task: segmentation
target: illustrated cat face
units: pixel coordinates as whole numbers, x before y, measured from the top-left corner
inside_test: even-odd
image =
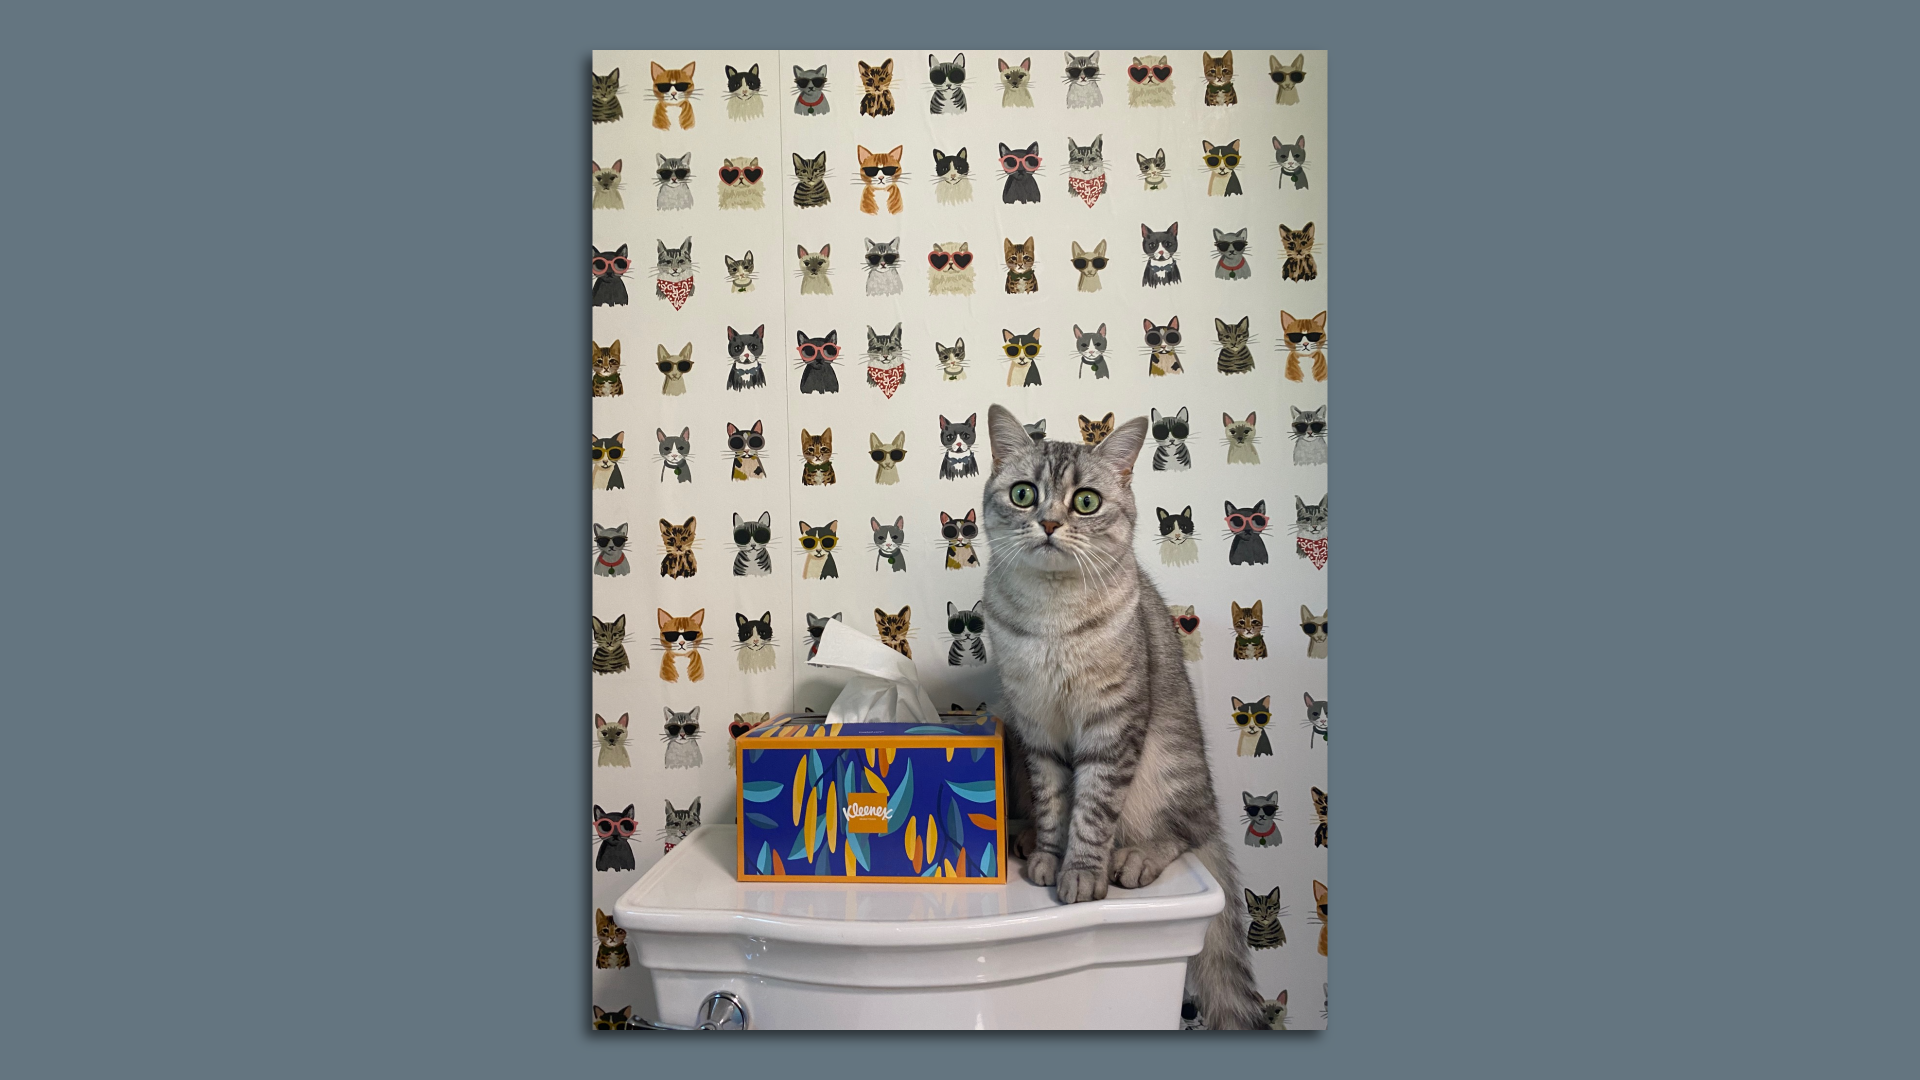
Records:
[[[1089,146],[1078,146],[1070,136],[1068,140],[1068,161],[1070,174],[1086,179],[1105,174],[1105,163],[1102,152],[1103,136],[1097,135]]]
[[[870,433],[870,456],[878,467],[877,483],[897,483],[897,468],[907,455],[904,445],[906,437],[904,431],[900,431],[892,440],[883,443],[875,433]]]
[[[596,936],[601,947],[614,948],[625,944],[626,931],[618,925],[600,909],[595,908],[595,916]]]
[[[1185,637],[1189,637],[1197,633],[1200,621],[1193,605],[1168,605],[1170,618],[1177,633]]]
[[[1136,153],[1138,168],[1142,177],[1150,187],[1160,187],[1165,180],[1166,155],[1163,147],[1151,157]]]
[[[1308,504],[1300,497],[1296,495],[1296,522],[1293,530],[1299,536],[1309,539],[1321,539],[1327,537],[1328,513],[1328,496],[1324,496],[1317,504]]]
[[[872,367],[890,368],[899,365],[902,357],[902,324],[897,322],[892,331],[885,335],[877,334],[870,325],[866,328],[867,346],[866,357],[868,365]]]
[[[691,654],[705,643],[702,625],[704,621],[704,607],[685,617],[674,617],[664,609],[657,609],[661,647],[670,653]]]
[[[1301,628],[1312,644],[1324,649],[1328,639],[1328,616],[1330,608],[1316,617],[1305,605],[1301,605],[1300,610]]]
[[[804,521],[799,522],[799,544],[808,559],[823,562],[829,558],[838,541],[836,519],[823,526],[810,526]]]
[[[1203,52],[1202,63],[1203,73],[1209,86],[1226,87],[1231,85],[1233,77],[1233,62],[1232,51],[1228,50],[1223,56],[1215,57]]]
[[[1293,416],[1292,429],[1289,436],[1296,442],[1306,441],[1325,443],[1328,430],[1326,416],[1327,406],[1323,405],[1315,409],[1304,411],[1289,405]]]
[[[874,609],[874,615],[877,633],[882,643],[910,657],[911,653],[907,637],[910,630],[911,610],[910,606],[904,606],[898,613],[890,614],[879,608]]]
[[[591,103],[598,113],[618,106],[617,97],[620,91],[620,70],[616,67],[604,76],[591,73]]]
[[[1326,345],[1327,336],[1325,330],[1327,315],[1325,311],[1310,319],[1296,319],[1283,310],[1280,314],[1284,333],[1290,350],[1305,353],[1315,352]]]
[[[1244,889],[1250,922],[1269,923],[1277,921],[1283,912],[1280,900],[1280,890],[1277,886],[1264,896],[1258,895],[1250,889]]]
[[[796,180],[802,184],[819,184],[825,181],[827,169],[827,152],[823,149],[818,155],[810,159],[802,158],[797,152],[791,156]]]
[[[620,750],[625,747],[629,732],[629,715],[623,713],[617,721],[609,723],[596,713],[594,720],[597,741],[601,749],[608,751]]]
[[[935,182],[940,184],[956,185],[969,177],[968,149],[963,146],[956,153],[949,155],[936,148],[932,151],[935,170]]]
[[[1250,338],[1250,317],[1244,317],[1235,324],[1228,324],[1216,317],[1215,322],[1217,340],[1223,352],[1237,352],[1245,349]]]
[[[678,436],[669,435],[661,429],[656,429],[659,457],[668,466],[677,468],[681,464],[686,461],[690,453],[690,428],[684,428]]]
[[[621,190],[623,161],[617,160],[609,167],[603,168],[596,162],[590,162],[591,168],[590,176],[595,193],[617,194]]]
[[[634,807],[631,803],[621,811],[611,813],[604,810],[596,804],[593,808],[592,820],[595,834],[600,840],[624,845],[627,839],[633,836],[638,830],[637,822],[634,818]]]
[[[1092,291],[1085,287],[1089,285],[1098,286],[1099,274],[1108,264],[1106,254],[1107,242],[1103,239],[1091,251],[1084,249],[1076,242],[1072,242],[1072,257],[1071,264],[1080,275],[1082,291]]]
[[[1073,326],[1077,352],[1083,362],[1090,363],[1104,357],[1107,347],[1106,324],[1102,323],[1093,331],[1083,331],[1077,324]],[[1112,426],[1109,422],[1106,429],[1110,432]],[[1112,420],[1111,412],[1107,419]]]
[[[687,100],[693,92],[693,80],[696,64],[690,61],[683,68],[667,69],[656,63],[651,64],[652,88],[656,101],[668,104],[678,104]]]
[[[1231,532],[1237,536],[1258,536],[1269,526],[1270,520],[1265,511],[1264,500],[1260,500],[1251,508],[1237,508],[1229,501],[1225,503],[1226,513],[1225,520]]]
[[[839,354],[836,328],[823,337],[810,337],[802,331],[796,331],[797,347],[801,366],[812,366],[831,367],[836,361]]]
[[[733,367],[743,374],[751,371],[761,363],[764,351],[763,335],[765,327],[763,323],[750,333],[741,333],[727,326],[728,343],[727,350]]]
[[[1093,83],[1100,78],[1099,61],[1099,52],[1097,51],[1081,56],[1065,52],[1065,75],[1067,83],[1084,86]]]
[[[1174,222],[1166,231],[1155,231],[1145,224],[1141,224],[1142,249],[1150,264],[1156,266],[1164,266],[1174,261],[1178,251],[1178,223]]]
[[[1328,731],[1329,704],[1327,700],[1315,700],[1310,693],[1303,693],[1306,712],[1305,724],[1311,729],[1310,745],[1314,736],[1324,739]]]
[[[1276,790],[1264,796],[1255,796],[1251,793],[1243,791],[1242,796],[1243,813],[1242,818],[1252,830],[1265,833],[1270,830],[1278,815],[1278,791]]]
[[[693,365],[691,357],[693,347],[691,341],[675,353],[669,353],[664,345],[657,345],[657,368],[665,377],[667,385],[665,392],[673,393],[672,384],[682,381]]]
[[[1257,414],[1251,411],[1244,421],[1237,420],[1229,414],[1223,412],[1223,424],[1226,439],[1230,447],[1246,447],[1254,445],[1258,441],[1256,429]]]
[[[1177,356],[1177,348],[1182,341],[1177,315],[1164,325],[1157,325],[1148,320],[1143,320],[1144,342],[1155,361],[1168,360]]]
[[[1163,54],[1158,56],[1134,56],[1128,67],[1127,74],[1130,81],[1143,86],[1150,86],[1164,83],[1171,79],[1172,69],[1167,62],[1167,56]]]
[[[1294,230],[1283,224],[1278,225],[1283,247],[1283,255],[1288,258],[1302,258],[1313,254],[1315,225],[1309,221],[1301,230]],[[1306,331],[1300,331],[1303,335],[1302,342]]]
[[[1132,469],[1146,437],[1145,419],[1137,417],[1122,424],[1097,445],[1051,440],[1036,443],[1009,411],[995,406],[988,419],[994,466],[983,495],[985,523],[995,542],[995,557],[1043,572],[1078,571],[1087,559],[1112,558],[1131,547],[1137,513],[1131,486]]]
[[[1026,334],[1015,334],[1009,330],[1003,329],[1003,349],[1009,361],[1016,365],[1030,364],[1037,357],[1041,347],[1038,335],[1039,327]]]
[[[604,622],[596,616],[591,616],[594,642],[596,650],[611,650],[622,645],[625,639],[626,617],[624,613],[611,622]]]
[[[1232,264],[1239,261],[1246,251],[1248,240],[1248,229],[1243,228],[1235,232],[1224,232],[1218,229],[1213,229],[1213,243],[1222,263]],[[1282,226],[1283,233],[1286,227]]]
[[[692,240],[689,236],[678,248],[669,248],[661,241],[657,241],[657,272],[659,277],[671,279],[685,278],[692,273]]]
[[[948,631],[950,636],[964,644],[969,644],[984,632],[984,617],[981,611],[984,601],[976,602],[970,609],[962,609],[950,601],[947,605]],[[955,708],[956,713],[965,710]]]
[[[966,362],[966,354],[964,339],[957,339],[952,347],[936,342],[935,346],[940,366],[943,372],[951,376],[963,375]]]
[[[1194,533],[1194,528],[1191,504],[1177,513],[1170,513],[1166,509],[1156,507],[1159,531],[1164,542],[1176,545],[1190,543]]]
[[[1003,86],[1010,91],[1019,91],[1025,88],[1031,75],[1031,57],[1022,60],[1017,66],[1011,66],[1003,59],[998,61],[998,69]]]
[[[608,565],[617,563],[629,539],[628,524],[624,523],[617,526],[603,528],[597,522],[593,524],[594,541],[598,557],[603,560],[611,560]]]
[[[897,272],[900,238],[896,237],[891,241],[884,243],[876,243],[863,237],[866,248],[865,258],[869,275]]]
[[[700,797],[696,797],[685,810],[676,810],[671,801],[665,801],[665,809],[663,834],[669,848],[685,840],[701,823]]]
[[[793,73],[796,93],[805,96],[810,96],[824,90],[828,81],[826,65],[811,69],[804,69],[797,65],[793,65]]]
[[[1004,172],[1010,176],[1031,174],[1038,171],[1043,161],[1039,153],[1039,145],[1036,140],[1024,150],[1013,148],[1004,143],[999,143],[1000,164]]]
[[[1172,451],[1184,442],[1189,433],[1188,420],[1188,409],[1184,406],[1176,413],[1164,416],[1155,409],[1150,410],[1151,433],[1157,447]]]
[[[1328,815],[1328,796],[1326,792],[1316,786],[1310,788],[1310,794],[1314,806],[1315,814],[1319,822],[1316,828],[1315,839],[1315,847],[1327,847]]]
[[[895,522],[890,525],[884,524],[876,518],[869,518],[875,548],[883,555],[891,555],[900,551],[904,543],[904,517],[897,517]]]
[[[728,64],[725,68],[728,94],[743,101],[750,100],[761,92],[760,66],[756,63],[744,71],[740,71]]]
[[[1083,415],[1078,417],[1082,442],[1090,446],[1098,444],[1113,433],[1115,426],[1114,413],[1108,412],[1102,420],[1091,420]]]
[[[900,169],[904,146],[896,146],[891,152],[881,153],[869,151],[863,146],[857,146],[857,152],[863,183],[869,186],[886,186],[895,183],[900,177]]]
[[[691,516],[682,525],[674,525],[664,518],[659,520],[662,545],[668,554],[682,554],[691,550],[696,538],[697,519]]]
[[[1261,637],[1263,628],[1263,601],[1256,600],[1251,607],[1243,607],[1235,601],[1231,605],[1231,622],[1237,636],[1246,639]]]
[[[734,714],[729,724],[729,734],[736,739],[760,724],[767,722],[770,718],[770,714],[766,712],[741,712]]]
[[[871,66],[863,61],[858,62],[858,66],[862,87],[865,92],[875,94],[889,89],[893,73],[893,60],[889,58],[877,66]]]
[[[826,429],[818,435],[812,435],[804,427],[801,432],[800,441],[801,451],[806,464],[820,466],[831,462],[833,450],[833,438],[831,428]]]
[[[656,152],[655,186],[661,188],[684,189],[689,183],[691,172],[691,152],[672,159]],[[666,250],[663,245],[661,250],[664,255]]]
[[[1273,137],[1272,142],[1278,168],[1282,173],[1291,176],[1299,171],[1307,165],[1306,140],[1303,134],[1294,143],[1283,143],[1277,135]]]
[[[771,522],[770,511],[763,511],[759,518],[752,520],[746,519],[736,512],[733,516],[733,541],[739,552],[745,554],[750,561],[767,546],[771,538],[770,530]]]
[[[624,244],[613,251],[592,250],[591,264],[593,276],[599,278],[607,276],[622,277],[630,268],[630,261],[628,257],[628,245]]]
[[[824,284],[830,272],[830,244],[824,244],[816,253],[810,253],[802,246],[797,246],[797,256],[803,282],[808,281]]]
[[[1203,139],[1202,161],[1215,176],[1224,178],[1232,174],[1241,162],[1240,139],[1234,140],[1230,143],[1217,146],[1211,142]]]
[[[1031,272],[1034,268],[1035,240],[1030,236],[1024,243],[1016,244],[1009,239],[1003,240],[1005,261],[1010,271],[1017,273]]]
[[[950,551],[969,544],[980,534],[975,510],[969,510],[964,517],[956,517],[941,511],[940,515],[942,536],[948,543]]]
[[[754,188],[763,188],[764,169],[760,166],[757,156],[730,158],[726,159],[719,171],[719,178],[722,186],[738,190]]]
[[[593,1025],[594,1030],[632,1030],[629,1026],[632,1017],[633,1009],[629,1006],[617,1011],[608,1011],[592,1005]]]
[[[970,452],[976,440],[976,427],[977,413],[970,415],[965,422],[949,421],[943,414],[939,418],[942,443],[949,454],[958,455]]]
[[[830,620],[837,621],[843,621],[841,612],[836,612],[830,616],[817,616],[809,611],[806,615],[807,632],[811,641],[807,658],[811,660],[817,652],[826,623]]]
[[[619,375],[621,360],[619,339],[615,341],[604,349],[596,343],[591,343],[591,362],[594,375],[607,378]]]
[[[1262,1002],[1263,1017],[1268,1030],[1286,1030],[1288,991],[1283,989],[1274,1000]]]
[[[591,455],[593,467],[596,471],[614,471],[624,454],[624,431],[605,438],[593,437],[591,441]]]
[[[951,62],[941,62],[929,53],[929,80],[936,88],[949,85],[957,87],[965,83],[965,54],[957,54]]]
[[[741,259],[737,260],[730,256],[724,256],[729,282],[739,291],[748,291],[752,289],[755,277],[753,252],[749,249]]]
[[[928,260],[931,273],[953,277],[970,276],[973,254],[969,251],[967,241],[952,243],[936,243],[929,254]]]
[[[1304,67],[1304,54],[1297,54],[1291,63],[1283,65],[1274,55],[1269,55],[1269,75],[1277,86],[1276,102],[1282,104],[1296,104],[1298,100],[1298,87],[1306,78]]]
[[[664,707],[663,742],[691,743],[699,738],[699,721],[700,707],[696,706],[686,712],[676,712],[669,707]]]
[[[1312,889],[1316,906],[1316,917],[1321,926],[1321,930],[1318,948],[1319,955],[1327,955],[1328,909],[1328,886],[1317,880],[1312,880]]]

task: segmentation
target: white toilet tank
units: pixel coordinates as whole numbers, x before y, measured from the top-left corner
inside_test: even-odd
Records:
[[[1137,890],[1111,889],[1107,900],[1062,906],[1048,890],[1028,884],[1016,860],[1005,885],[736,882],[733,825],[707,825],[672,850],[618,900],[612,916],[627,931],[635,962],[650,972],[660,1013],[651,1020],[690,1024],[703,1000],[716,991],[731,991],[745,1007],[750,1028],[767,1029],[1178,1029],[1186,961],[1200,951],[1207,923],[1226,903],[1220,887],[1190,853],[1171,864],[1153,885]]]

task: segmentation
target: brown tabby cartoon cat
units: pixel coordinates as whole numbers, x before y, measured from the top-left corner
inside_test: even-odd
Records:
[[[598,946],[596,956],[596,967],[602,969],[626,968],[630,966],[630,958],[626,944],[626,931],[618,925],[600,909],[595,909],[595,923]]]
[[[910,606],[904,606],[896,615],[889,615],[883,609],[875,608],[874,614],[877,631],[882,643],[910,658],[912,654],[907,638],[910,628],[911,610]]]
[[[1315,225],[1309,221],[1302,229],[1293,230],[1283,223],[1278,226],[1283,245],[1283,280],[1309,282],[1317,278],[1317,266],[1313,254]]]
[[[1221,106],[1237,104],[1237,94],[1233,86],[1233,53],[1228,49],[1223,56],[1217,58],[1203,52],[1202,66],[1206,81],[1205,104],[1209,106]]]
[[[668,105],[678,105],[678,125],[683,129],[691,129],[695,123],[692,105],[694,62],[689,62],[680,69],[666,69],[656,62],[651,64],[652,88],[656,103],[652,119],[652,127],[664,130],[670,129]]]
[[[803,471],[802,486],[821,486],[834,484],[836,479],[832,461],[833,445],[833,434],[831,428],[826,429],[816,437],[803,428],[801,432],[801,450],[806,463]]]
[[[621,342],[617,339],[604,348],[591,340],[592,396],[597,397],[621,396],[624,392],[620,375],[621,353]]]
[[[1327,360],[1324,350],[1328,340],[1325,331],[1327,316],[1326,310],[1311,319],[1296,319],[1282,309],[1281,316],[1287,351],[1285,378],[1300,383],[1303,379],[1300,357],[1307,354],[1312,357],[1312,373],[1315,381],[1325,381],[1327,377]]]
[[[1024,243],[1016,245],[1009,239],[1003,239],[1005,261],[1008,268],[1005,290],[1008,294],[1037,293],[1037,279],[1034,272],[1035,244],[1034,237],[1030,236]]]
[[[1102,420],[1094,421],[1083,415],[1078,417],[1081,435],[1084,443],[1088,445],[1097,445],[1114,432],[1116,424],[1114,412],[1108,412]]]
[[[1235,632],[1234,659],[1239,660],[1262,659],[1268,658],[1268,649],[1263,636],[1263,602],[1257,600],[1249,607],[1243,607],[1235,601],[1231,606],[1231,621]]]
[[[876,153],[857,145],[863,191],[859,205],[861,212],[868,214],[878,214],[875,192],[876,185],[885,189],[887,194],[887,206],[889,214],[900,214],[903,208],[903,198],[898,182],[901,178],[900,167],[904,146],[897,146],[888,153]]]
[[[697,568],[693,547],[697,522],[696,517],[689,517],[683,525],[676,526],[664,518],[659,520],[662,543],[665,550],[661,565],[661,576],[671,578],[689,578],[695,576]]]
[[[676,662],[681,655],[689,658],[687,673],[690,681],[697,682],[704,678],[703,658],[698,650],[705,644],[702,626],[704,619],[704,607],[685,617],[674,617],[663,608],[657,610],[661,646],[664,652],[659,671],[662,681],[675,682],[680,681]]]
[[[861,115],[877,117],[892,115],[896,108],[890,87],[893,70],[893,59],[889,58],[877,66],[871,66],[863,61],[858,62],[861,82],[864,93],[859,109]]]

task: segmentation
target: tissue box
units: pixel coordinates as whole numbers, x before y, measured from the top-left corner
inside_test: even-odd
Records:
[[[737,738],[737,880],[1005,883],[1006,877],[1004,742],[999,720],[979,714],[941,714],[937,724],[870,722],[831,724],[820,714],[786,714]]]

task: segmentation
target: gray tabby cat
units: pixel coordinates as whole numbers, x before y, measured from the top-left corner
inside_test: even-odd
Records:
[[[663,706],[665,718],[663,740],[666,744],[664,760],[664,769],[697,768],[702,764],[702,756],[698,744],[700,707],[696,706],[686,712],[676,712],[669,707]]]
[[[1291,437],[1294,441],[1293,454],[1293,465],[1327,464],[1328,460],[1326,405],[1322,405],[1314,410],[1303,410],[1289,405],[1293,418]]]
[[[733,516],[733,537],[737,550],[732,566],[734,576],[764,576],[772,574],[772,562],[767,546],[770,539],[771,511],[764,511],[756,521],[748,521],[736,512]]]
[[[1063,904],[1105,898],[1110,883],[1133,889],[1151,883],[1179,855],[1192,850],[1220,883],[1230,901],[1209,926],[1202,950],[1187,967],[1187,987],[1215,1027],[1257,1029],[1263,1018],[1242,933],[1242,906],[1232,858],[1222,835],[1194,694],[1166,603],[1135,561],[1133,537],[1137,515],[1130,479],[1149,426],[1143,416],[1129,420],[1096,446],[1057,440],[1034,441],[1008,409],[993,405],[988,422],[993,464],[983,495],[987,531],[995,546],[985,582],[984,610],[999,642],[1005,716],[1023,741],[1032,778],[1036,848],[1024,866],[1028,881],[1054,888]]]
[[[691,173],[691,152],[676,158],[670,158],[657,153],[656,182],[657,189],[656,206],[658,210],[691,209],[694,203],[689,180]]]
[[[1071,108],[1098,108],[1103,102],[1099,81],[1099,51],[1095,51],[1084,56],[1076,56],[1069,52],[1065,53],[1065,79],[1067,86],[1066,107]]]
[[[663,241],[657,241],[656,279],[656,296],[674,303],[676,311],[694,292],[692,256],[692,241],[689,235],[678,248],[668,248]]]
[[[685,840],[701,823],[700,798],[696,797],[685,811],[675,810],[670,801],[666,801],[665,824],[663,831],[664,845],[665,850],[670,852],[675,845]]]
[[[1081,198],[1090,208],[1106,190],[1106,164],[1103,154],[1103,136],[1097,134],[1092,144],[1080,147],[1070,136],[1068,140],[1068,167],[1067,178],[1069,194]]]
[[[1217,360],[1217,370],[1224,374],[1251,373],[1254,369],[1254,358],[1248,347],[1250,332],[1250,317],[1244,317],[1235,324],[1228,324],[1216,317],[1215,321],[1217,338],[1220,348]]]
[[[1188,434],[1188,408],[1183,406],[1177,413],[1164,416],[1155,409],[1151,409],[1151,431],[1156,444],[1150,466],[1155,471],[1184,471],[1191,468],[1191,455],[1185,440]]]
[[[899,295],[903,289],[898,266],[900,243],[900,237],[895,237],[892,241],[882,244],[877,244],[869,239],[865,240],[867,268],[866,294],[870,296]]]
[[[984,618],[980,611],[983,601],[979,601],[969,609],[961,609],[949,600],[947,605],[949,634],[952,640],[947,653],[947,661],[950,666],[983,666],[988,662],[983,638]]]
[[[929,53],[929,81],[934,87],[930,100],[930,114],[963,113],[967,112],[967,102],[964,89],[965,73],[965,58],[962,54],[956,54],[952,62],[941,62]]]

